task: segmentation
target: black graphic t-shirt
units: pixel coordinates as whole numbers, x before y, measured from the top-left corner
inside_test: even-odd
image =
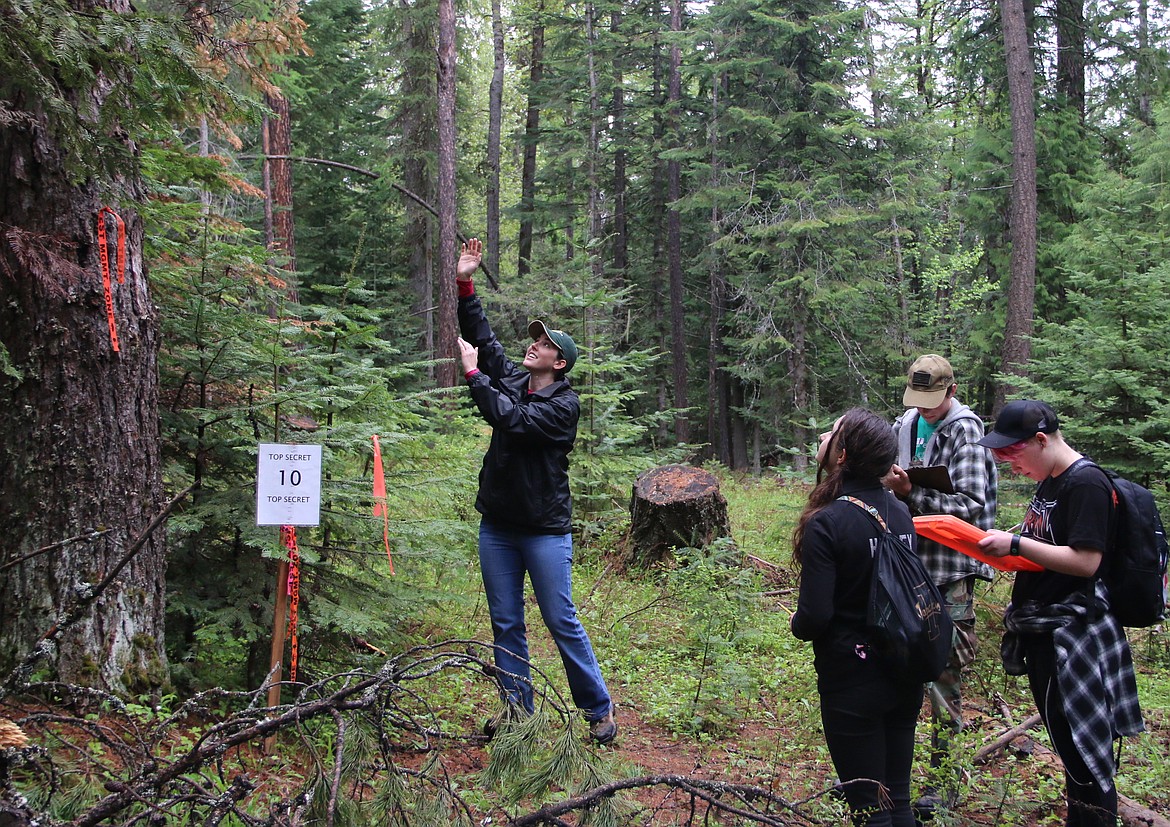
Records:
[[[1021,531],[1022,535],[1055,545],[1066,545],[1074,548],[1099,550],[1106,554],[1114,510],[1112,487],[1107,477],[1099,468],[1079,459],[1058,476],[1045,479],[1038,487],[1028,508]],[[1017,605],[1029,599],[1046,604],[1063,602],[1071,595],[1086,588],[1091,579],[1044,570],[1040,572],[1017,572],[1011,600]]]

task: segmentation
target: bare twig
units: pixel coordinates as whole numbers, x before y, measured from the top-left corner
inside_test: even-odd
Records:
[[[284,160],[336,167],[357,173],[377,180],[381,178],[380,173],[340,162],[320,158],[286,155],[245,154],[236,156],[241,159],[255,159]],[[390,182],[392,188],[414,201],[436,217],[440,217],[438,211],[423,198],[415,193],[396,183]],[[490,271],[485,263],[481,261],[480,266],[493,288],[500,289],[494,274]],[[465,235],[457,230],[456,234],[460,241],[466,243],[468,239]]]
[[[95,529],[42,547],[0,565],[0,572],[18,565],[32,558],[75,542],[87,542],[97,539],[113,529]]]

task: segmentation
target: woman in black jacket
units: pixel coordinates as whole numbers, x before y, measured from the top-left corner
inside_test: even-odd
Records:
[[[896,456],[895,434],[885,420],[868,410],[853,408],[839,418],[830,432],[822,434],[818,454],[818,481],[795,529],[793,559],[801,571],[798,606],[791,623],[796,638],[812,641],[826,742],[855,824],[870,827],[913,827],[915,822],[910,803],[910,781],[916,725],[924,694],[923,683],[906,680],[871,644],[866,631],[866,618],[879,526],[863,509],[841,497],[853,497],[876,509],[891,531],[901,535],[915,548],[915,532],[909,508],[881,485]]]
[[[591,738],[601,744],[611,742],[617,733],[609,692],[603,679],[590,640],[580,622],[571,595],[572,535],[568,456],[573,448],[580,408],[578,397],[565,378],[577,358],[577,348],[569,334],[533,320],[528,329],[533,339],[520,366],[509,360],[488,322],[471,280],[482,256],[482,243],[473,238],[464,245],[457,267],[460,356],[470,393],[481,415],[492,428],[491,441],[483,462],[475,507],[482,515],[479,537],[480,564],[493,630],[497,673],[506,700],[531,714],[534,708],[524,609],[524,579],[529,576],[543,619],[559,650],[574,702],[589,721]]]

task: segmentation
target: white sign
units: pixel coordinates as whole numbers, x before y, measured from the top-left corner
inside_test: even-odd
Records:
[[[257,525],[284,525],[315,526],[320,524],[320,503],[322,451],[320,445],[261,444],[259,448],[257,482]]]

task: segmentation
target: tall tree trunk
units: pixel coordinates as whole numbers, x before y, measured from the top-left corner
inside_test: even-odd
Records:
[[[489,88],[489,123],[487,143],[487,225],[486,229],[487,243],[486,257],[490,272],[499,276],[500,252],[500,174],[502,103],[505,68],[505,45],[500,0],[491,0],[493,56],[493,73]]]
[[[1156,59],[1153,56],[1161,51],[1151,49],[1150,36],[1149,0],[1138,0],[1138,34],[1139,52],[1136,70],[1137,83],[1138,109],[1137,116],[1141,122],[1149,126],[1153,126],[1152,104],[1157,74],[1161,70],[1152,65]]]
[[[1034,69],[1029,47],[1028,32],[1022,0],[1000,0],[1011,116],[1013,184],[1009,212],[1009,235],[1011,246],[1010,271],[1004,344],[1002,354],[1002,373],[1010,375],[1025,375],[1031,351],[1029,337],[1032,333],[1035,296],[1035,273],[1037,250],[1037,181],[1033,76]],[[996,411],[1002,406],[1010,387],[1002,385],[997,392]]]
[[[588,185],[587,204],[588,237],[586,247],[588,251],[591,271],[596,282],[600,281],[603,274],[603,257],[599,248],[595,247],[595,243],[603,235],[602,196],[600,182],[600,169],[601,159],[600,142],[602,113],[597,66],[596,8],[591,1],[585,5],[587,50],[587,67],[589,87],[589,107],[588,114],[589,128],[587,170]]]
[[[409,103],[402,116],[401,127],[403,154],[401,161],[405,188],[428,203],[435,203],[434,169],[428,163],[428,158],[437,153],[435,115],[434,109],[436,72],[432,69],[436,47],[433,26],[419,24],[410,11],[409,0],[401,0],[407,47],[407,68],[403,71],[404,97]],[[409,256],[409,279],[413,289],[413,315],[420,320],[419,351],[428,358],[436,353],[434,269],[434,220],[431,213],[412,199],[404,201],[406,219],[402,239]],[[434,379],[434,367],[427,366],[429,375]]]
[[[646,301],[650,308],[654,339],[664,352],[668,349],[669,326],[664,307],[668,302],[668,288],[660,267],[651,267],[647,285],[648,295]],[[666,205],[667,195],[664,185],[665,171],[660,164],[656,164],[654,179],[650,184],[651,198],[651,226],[657,229],[651,242],[652,261],[659,262],[664,259],[664,239],[666,235]],[[659,40],[655,45],[652,61],[652,101],[663,101],[663,56],[662,45]],[[653,145],[658,148],[664,145],[666,130],[662,109],[655,109],[653,116]],[[671,403],[667,378],[659,374],[656,378],[658,385],[658,410],[666,410]],[[669,423],[662,421],[658,425],[657,438],[660,443],[665,443],[669,436]]]
[[[684,409],[688,407],[688,376],[683,275],[681,257],[681,218],[677,205],[681,195],[681,169],[679,161],[672,157],[667,163],[668,195],[667,215],[668,231],[667,235],[670,294],[670,318],[672,353],[674,404],[678,411],[675,417],[675,437],[680,442],[689,442],[689,416]],[[677,146],[679,142],[681,94],[681,49],[676,38],[670,46],[670,62],[668,84],[668,107],[669,127],[667,132],[670,142]],[[682,32],[682,13],[681,0],[671,0],[671,31],[676,34]]]
[[[159,321],[152,303],[142,254],[143,224],[129,204],[145,197],[141,181],[125,168],[106,188],[91,178],[79,183],[41,107],[10,99],[9,106],[27,108],[0,130],[0,349],[7,361],[0,373],[0,406],[7,420],[0,432],[0,651],[0,667],[7,669],[29,651],[63,611],[112,570],[162,507],[158,406]],[[83,619],[66,633],[48,658],[61,680],[138,693],[160,685],[166,678],[164,642],[165,532],[157,529]],[[114,219],[98,215],[103,206],[114,207],[125,221],[125,283],[112,279],[109,308],[116,327],[117,352],[107,310],[97,232],[98,220],[106,220],[109,266],[116,272],[118,231]],[[91,118],[129,77],[106,75],[89,94],[66,89],[79,120],[98,128]],[[95,4],[123,14],[131,10],[127,0]],[[94,2],[75,2],[76,14],[93,14]],[[105,137],[116,141],[116,126]]]
[[[612,268],[617,288],[623,287],[627,281],[628,258],[628,218],[626,210],[626,168],[628,157],[626,142],[625,106],[623,79],[623,71],[619,56],[614,68],[615,74],[613,86],[611,132],[615,144],[613,164],[613,217]],[[620,10],[615,10],[612,15],[611,30],[615,36],[620,34],[623,16]]]
[[[295,276],[296,262],[292,178],[290,112],[288,100],[278,91],[264,95],[270,111],[263,120],[265,157],[265,185],[266,247],[269,253],[269,266],[284,272],[285,296],[294,304],[298,299]],[[274,630],[270,648],[268,671],[272,681],[268,690],[268,705],[280,704],[282,674],[284,670],[288,603],[287,592],[283,587],[288,581],[289,561],[282,560],[277,565],[275,576]],[[271,438],[277,442],[281,441],[279,402],[275,409],[276,429]],[[275,318],[278,312],[276,307],[269,309]],[[271,739],[266,746],[271,751]],[[276,159],[269,156],[285,156]]]
[[[457,336],[455,274],[458,255],[456,222],[455,127],[456,92],[456,30],[454,0],[438,0],[438,41],[437,64],[438,92],[438,168],[439,256],[438,290],[439,298],[438,340],[435,356],[451,360],[443,363],[438,379],[441,387],[453,387],[456,381],[456,340]]]
[[[870,13],[867,9],[863,14],[862,20],[863,34],[863,52],[866,68],[867,89],[869,94],[873,120],[873,127],[877,136],[876,141],[879,149],[884,147],[885,143],[882,133],[884,120],[882,102],[885,93],[879,78],[876,54],[873,42],[874,36],[874,30],[870,18]]]
[[[1084,0],[1057,0],[1056,7],[1057,50],[1056,85],[1058,95],[1063,105],[1079,113],[1079,120],[1083,125],[1085,116],[1085,83],[1086,39],[1084,7]]]
[[[934,27],[937,14],[937,5],[926,0],[916,0],[916,19],[926,21],[926,25],[914,26],[915,47],[915,62],[912,70],[915,78],[918,95],[928,108],[933,108],[934,84],[932,72],[932,58],[934,54]]]
[[[739,378],[732,376],[730,380],[730,399],[732,407],[731,424],[731,453],[732,457],[731,466],[734,470],[744,470],[748,469],[747,426],[742,412],[746,402],[743,383]]]
[[[708,296],[709,306],[707,383],[708,387],[707,438],[709,455],[726,466],[730,465],[730,454],[727,385],[726,376],[722,368],[724,353],[722,330],[724,309],[726,301],[726,282],[721,271],[721,258],[716,245],[721,234],[719,206],[716,202],[711,206],[708,252]],[[709,130],[710,186],[713,192],[717,189],[720,176],[719,145],[719,95],[723,76],[713,78],[712,93],[711,126]]]
[[[789,371],[792,378],[792,406],[798,422],[804,423],[810,411],[810,373],[808,347],[807,310],[808,304],[806,295],[793,295],[793,306],[797,314],[793,324],[791,348],[789,350]],[[807,426],[800,424],[793,427],[793,441],[798,446],[804,446],[810,441],[811,435]],[[798,451],[793,459],[793,465],[798,470],[804,470],[808,465],[808,454],[804,451]]]
[[[294,302],[298,299],[295,281],[296,265],[293,202],[292,161],[287,158],[292,155],[289,101],[280,93],[269,93],[264,97],[271,112],[264,118],[266,157],[264,162],[267,169],[264,179],[266,186],[266,198],[270,206],[265,213],[271,216],[267,246],[272,256],[270,263],[288,273],[286,295]],[[286,156],[282,158],[271,159],[267,156]]]
[[[539,86],[543,73],[544,25],[543,19],[544,2],[540,0],[537,4],[532,31],[526,118],[521,183],[520,223],[518,241],[518,278],[523,279],[530,270],[533,239],[535,195],[536,165],[540,123]]]

